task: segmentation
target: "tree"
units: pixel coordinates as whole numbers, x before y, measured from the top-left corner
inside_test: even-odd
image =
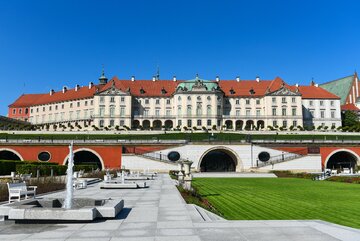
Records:
[[[353,126],[359,123],[357,114],[355,112],[347,110],[347,112],[346,110],[343,116],[343,126],[349,126],[347,127]]]

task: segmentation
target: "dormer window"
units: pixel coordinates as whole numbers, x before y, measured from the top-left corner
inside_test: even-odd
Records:
[[[255,93],[254,89],[252,87],[249,91],[250,95],[254,95]]]
[[[166,94],[167,92],[164,87],[162,87],[161,92],[162,94]]]
[[[229,92],[231,93],[229,94],[235,94],[235,92],[233,88],[231,88]]]
[[[143,87],[141,87],[140,92],[140,94],[145,94],[145,89],[144,91]]]

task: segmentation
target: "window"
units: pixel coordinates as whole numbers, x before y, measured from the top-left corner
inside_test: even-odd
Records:
[[[224,111],[224,115],[229,116],[230,114],[230,109],[229,108],[225,108]]]
[[[250,109],[246,109],[246,116],[250,116]]]
[[[48,119],[49,122],[53,121],[52,120],[52,114],[49,114]]]
[[[160,116],[160,109],[155,109],[155,114],[156,116]]]
[[[217,107],[217,114],[220,115],[221,113],[221,106],[219,104]]]
[[[296,116],[296,108],[292,108],[292,116]]]
[[[219,95],[217,98],[218,103],[221,103],[221,97]]]
[[[31,115],[33,113],[33,109],[31,109]]]
[[[145,99],[145,104],[149,104],[149,99]]]
[[[166,99],[166,104],[168,104],[168,106],[171,102],[171,100],[170,99]]]
[[[333,130],[336,126],[336,124],[334,123],[332,123],[332,128]]]
[[[182,109],[181,106],[180,107],[179,105],[177,110],[179,117],[182,113]]]
[[[39,112],[39,108],[37,108],[36,110],[37,114]]]
[[[87,119],[88,117],[88,110],[84,110],[84,118]]]
[[[70,108],[74,107],[73,106],[73,103],[70,103]]]
[[[93,110],[90,110],[90,118],[94,117],[93,116]]]
[[[60,116],[60,120],[64,120],[65,112],[61,112]]]
[[[250,103],[250,99],[246,99],[246,104],[249,105]]]
[[[236,99],[236,104],[239,105],[240,104],[240,100],[238,99]]]
[[[55,106],[55,110],[58,110],[58,106],[56,104]]]
[[[102,117],[104,116],[105,112],[105,106],[104,108],[103,106],[99,108],[99,116]]]
[[[330,105],[333,106],[334,106],[334,101],[330,101]]]
[[[211,110],[211,106],[209,104],[207,107],[207,116],[211,116],[212,112]]]
[[[120,120],[120,126],[124,126],[125,125],[125,121],[124,120]]]
[[[80,102],[77,102],[77,107],[80,107]]]
[[[325,111],[323,110],[321,110],[320,113],[321,118],[325,118]]]
[[[313,106],[313,101],[311,99],[309,102],[310,107],[311,106]]]
[[[230,104],[230,103],[229,99],[225,99],[225,104]]]
[[[55,121],[58,121],[58,113],[55,113]]]
[[[43,107],[43,112],[45,112],[45,107]]]
[[[114,124],[114,120],[110,120],[110,126],[112,126],[113,128]]]
[[[70,111],[69,114],[69,119],[72,120],[73,118],[73,111]]]
[[[276,108],[272,108],[272,115],[275,116],[276,116]]]
[[[277,121],[275,119],[273,122],[273,127],[277,126]]]
[[[64,109],[64,104],[62,104],[61,108]]]
[[[212,123],[211,119],[208,119],[207,122],[207,126],[211,126],[212,124]]]
[[[283,120],[283,127],[287,127],[287,121],[285,120]]]
[[[331,118],[335,118],[335,111],[333,109],[331,112]]]
[[[16,109],[13,109],[13,114],[16,114]]]
[[[200,119],[198,120],[197,121],[197,126],[202,126],[202,120]]]
[[[296,127],[297,125],[297,121],[295,119],[293,122],[293,126]]]
[[[158,104],[156,105],[160,104],[160,99],[156,99],[155,102],[155,104]]]
[[[115,107],[114,106],[110,106],[110,117],[114,117],[115,113]]]
[[[323,106],[324,105],[324,101],[321,100],[320,102],[320,106]]]
[[[197,96],[197,100],[200,101],[201,101],[201,96]]]
[[[190,116],[191,116],[191,112],[192,112],[191,106],[187,106],[187,115]]]
[[[181,101],[181,96],[178,96],[178,101]]]
[[[209,96],[207,96],[207,100],[210,101],[211,101],[211,97]]]
[[[260,103],[260,99],[256,99],[256,104],[259,105]]]
[[[292,103],[296,103],[296,98],[294,97],[292,97]]]
[[[85,106],[88,106],[88,101],[85,101]]]
[[[126,108],[122,107],[120,109],[120,116],[123,117],[125,116],[125,109]]]
[[[171,109],[166,109],[166,116],[171,116]]]
[[[104,120],[100,120],[99,122],[99,126],[102,127],[104,127]]]
[[[111,97],[110,99],[110,103],[114,103],[115,101],[115,97]]]
[[[260,116],[260,109],[257,109],[256,112],[256,116]]]
[[[286,101],[286,97],[282,97],[282,103],[288,103]]]
[[[321,126],[324,127],[325,125],[325,123],[321,123]]]
[[[272,97],[272,104],[276,104],[276,97]]]
[[[313,110],[308,111],[310,112],[310,117],[314,117],[314,110]]]
[[[77,110],[76,113],[76,119],[80,119],[80,110]]]
[[[144,116],[149,116],[149,109],[144,109],[144,114],[143,112]]]
[[[105,100],[103,95],[102,97],[101,95],[100,99],[100,103],[104,103],[105,101],[103,100]]]
[[[90,103],[90,105],[93,105],[93,100],[91,100]]]
[[[134,111],[134,116],[140,115],[139,114],[139,108],[135,108]]]
[[[202,114],[202,106],[199,104],[197,107],[196,112],[197,116],[201,116]]]
[[[286,116],[286,108],[282,108],[282,116]]]
[[[191,101],[191,96],[188,96],[187,99],[189,101]]]
[[[22,114],[22,109],[19,109],[19,114]]]
[[[190,127],[192,126],[192,120],[187,120],[187,126]]]
[[[178,120],[178,126],[182,126],[182,120]]]
[[[53,110],[52,109],[52,106],[49,106],[49,111]]]
[[[240,109],[236,109],[236,116],[240,116]]]
[[[122,103],[125,102],[125,97],[122,96],[120,99],[121,104]]]

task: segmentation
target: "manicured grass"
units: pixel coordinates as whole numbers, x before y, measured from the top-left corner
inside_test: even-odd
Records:
[[[249,136],[239,131],[239,133],[216,133],[211,137],[211,133],[173,133],[169,132],[166,134],[104,134],[86,134],[74,132],[74,134],[39,134],[31,132],[28,134],[16,134],[0,133],[0,139],[30,139],[37,140],[39,139],[56,140],[60,139],[65,140],[77,139],[82,140],[93,139],[111,139],[116,140],[120,139],[133,140],[152,140],[156,139],[163,140],[178,140],[201,141],[217,141],[234,142],[244,140],[248,140]],[[294,134],[283,134],[279,132],[277,136],[275,132],[272,134],[263,134],[259,132],[259,134],[251,134],[251,140],[360,140],[360,135],[343,135],[340,133],[337,135],[317,134],[319,135],[305,134],[301,134],[301,132],[294,132]]]
[[[315,181],[297,178],[195,178],[192,185],[197,188],[202,197],[207,199],[226,219],[235,220],[288,220],[295,219],[299,220],[310,219],[319,219],[356,228],[360,228],[360,185],[356,184],[352,184],[323,181]]]

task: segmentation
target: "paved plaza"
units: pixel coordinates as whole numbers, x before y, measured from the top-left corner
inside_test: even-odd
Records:
[[[229,240],[260,241],[264,240],[289,241],[298,241],[315,240],[332,241],[339,240],[356,241],[360,240],[360,230],[354,229],[316,220],[304,221],[288,221],[284,220],[278,221],[226,221],[193,205],[187,205],[175,187],[175,182],[167,175],[160,175],[155,180],[149,181],[150,188],[125,190],[108,190],[100,189],[98,184],[90,186],[86,189],[75,191],[75,197],[125,199],[125,207],[116,219],[106,220],[100,220],[90,223],[48,224],[19,224],[9,221],[0,224],[0,240],[85,240],[90,241],[115,240],[128,241],[132,240],[143,241],[163,240],[168,241],[185,240],[189,241],[196,240]],[[58,192],[46,196],[48,197],[64,197],[64,192]]]

